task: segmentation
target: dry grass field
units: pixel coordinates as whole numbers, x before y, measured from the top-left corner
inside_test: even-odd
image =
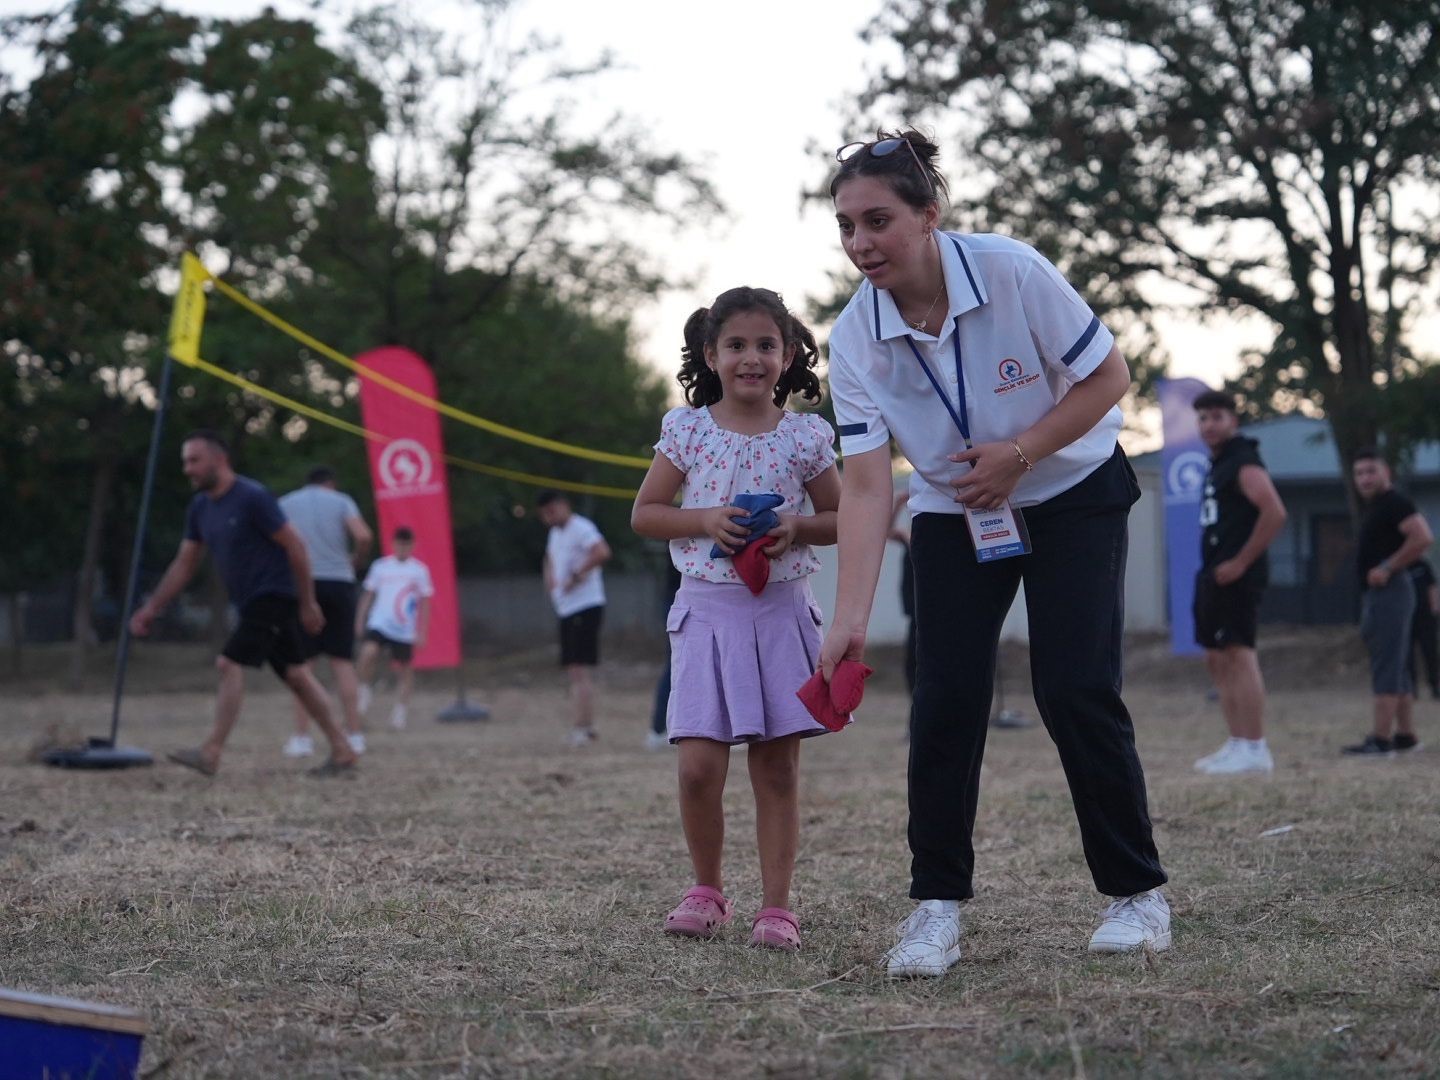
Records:
[[[893,924],[907,912],[902,688],[887,657],[856,728],[806,744],[796,905],[807,937],[801,955],[760,954],[744,946],[759,888],[748,793],[740,761],[732,773],[728,893],[740,902],[737,924],[715,942],[665,940],[657,927],[689,881],[673,797],[673,755],[641,749],[654,663],[611,664],[598,746],[565,749],[563,687],[544,656],[475,663],[473,678],[495,719],[459,728],[418,719],[403,733],[376,728],[361,776],[352,782],[314,782],[280,755],[289,703],[259,674],[220,777],[210,781],[167,764],[114,774],[58,771],[27,762],[27,751],[48,728],[99,734],[108,713],[103,693],[46,693],[43,661],[0,689],[0,985],[132,1005],[152,1018],[142,1070],[161,1077],[608,1077],[1435,1076],[1440,1066],[1440,752],[1381,762],[1341,761],[1336,747],[1363,732],[1368,702],[1350,639],[1276,636],[1271,648],[1273,780],[1216,780],[1192,774],[1190,762],[1220,741],[1220,720],[1196,665],[1168,661],[1159,645],[1132,650],[1129,689],[1175,921],[1174,949],[1164,954],[1092,959],[1084,948],[1099,902],[1088,880],[1062,775],[1043,729],[991,732],[978,830],[978,897],[968,908],[964,961],[943,981],[888,983],[877,966]],[[123,740],[159,751],[198,740],[209,719],[202,653],[141,648]],[[424,680],[415,714],[424,717],[452,699],[445,678]],[[1440,751],[1440,706],[1424,702],[1421,730]],[[1015,685],[1010,702],[1034,708]]]

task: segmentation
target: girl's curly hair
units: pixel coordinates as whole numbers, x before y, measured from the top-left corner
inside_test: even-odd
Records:
[[[764,288],[737,287],[720,294],[709,308],[699,308],[687,319],[684,329],[683,363],[677,378],[684,389],[685,400],[693,407],[707,406],[721,401],[723,394],[719,376],[706,363],[706,349],[715,347],[724,323],[735,314],[756,311],[769,315],[780,330],[786,350],[793,349],[793,360],[781,375],[774,392],[774,404],[782,407],[791,394],[800,393],[810,402],[818,402],[821,396],[819,380],[814,370],[818,357],[818,348],[813,333],[788,310],[779,294]]]

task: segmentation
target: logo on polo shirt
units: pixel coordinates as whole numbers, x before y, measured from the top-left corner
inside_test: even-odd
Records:
[[[1041,378],[1038,373],[1026,373],[1021,362],[1014,358],[1004,358],[997,367],[1001,382],[992,390],[996,394],[1004,394],[1029,385]]]

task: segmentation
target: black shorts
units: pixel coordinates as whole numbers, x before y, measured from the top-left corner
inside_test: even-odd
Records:
[[[354,628],[357,600],[355,583],[346,581],[317,579],[314,583],[316,598],[325,620],[325,625],[318,635],[306,635],[307,658],[323,655],[336,659],[350,661],[354,656],[355,632]]]
[[[365,640],[373,642],[390,651],[393,660],[403,664],[411,662],[414,649],[413,643],[401,642],[386,636],[378,630],[371,628],[366,631]]]
[[[253,598],[240,608],[238,624],[222,650],[223,656],[242,666],[257,667],[267,663],[283,679],[290,667],[307,662],[306,637],[300,623],[298,601],[295,597],[264,595]]]
[[[1216,585],[1211,570],[1202,569],[1196,576],[1193,612],[1196,643],[1205,649],[1221,649],[1232,646],[1255,647],[1257,632],[1258,608],[1265,586],[1245,577],[1227,586]]]
[[[560,662],[562,666],[597,666],[599,658],[599,639],[604,607],[600,605],[582,610],[559,620]]]

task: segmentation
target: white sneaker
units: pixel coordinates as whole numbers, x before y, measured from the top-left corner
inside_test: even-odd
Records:
[[[396,704],[394,707],[390,719],[390,723],[392,727],[398,730],[406,728],[408,720],[408,712],[406,706]]]
[[[645,749],[652,751],[656,751],[666,749],[671,745],[666,733],[652,731],[647,734],[645,742]]]
[[[897,944],[888,951],[885,957],[888,978],[939,977],[960,959],[962,924],[959,900],[924,900],[919,903],[913,913],[896,928]]]
[[[373,699],[373,691],[370,685],[365,683],[361,683],[358,688],[357,697],[357,709],[359,714],[363,715],[367,713]]]
[[[1240,740],[1230,736],[1218,750],[1195,761],[1193,767],[1196,771],[1207,772],[1213,763],[1225,757]]]
[[[582,747],[587,746],[598,738],[593,728],[572,728],[566,737],[566,744],[571,747]]]
[[[1170,912],[1167,902],[1158,888],[1132,896],[1116,899],[1105,908],[1101,915],[1101,923],[1090,939],[1088,951],[1100,953],[1113,953],[1133,951],[1147,946],[1156,951],[1168,949],[1171,943]]]
[[[1267,746],[1246,740],[1234,740],[1227,750],[1214,757],[1201,771],[1211,775],[1231,775],[1249,773],[1269,774],[1273,772],[1274,766],[1273,758]]]
[[[358,755],[366,753],[366,742],[364,734],[356,732],[348,734],[348,741],[352,751]]]
[[[314,755],[314,745],[312,737],[298,734],[290,736],[283,748],[283,755],[290,758],[308,757]]]

